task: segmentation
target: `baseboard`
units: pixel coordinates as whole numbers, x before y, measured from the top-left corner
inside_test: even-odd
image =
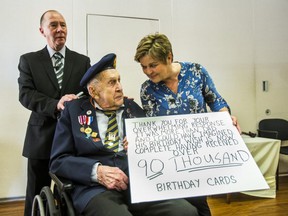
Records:
[[[25,199],[25,197],[23,196],[19,197],[14,197],[4,198],[0,198],[0,203],[15,202],[24,201]]]

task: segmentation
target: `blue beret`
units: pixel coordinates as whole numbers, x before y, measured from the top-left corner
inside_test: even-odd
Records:
[[[80,86],[85,87],[89,81],[99,73],[109,68],[116,68],[116,54],[112,53],[110,53],[101,58],[102,59],[89,68],[82,78],[80,82]]]

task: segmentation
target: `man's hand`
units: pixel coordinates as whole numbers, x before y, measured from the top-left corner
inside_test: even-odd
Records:
[[[57,110],[60,111],[64,110],[65,107],[64,104],[66,101],[70,101],[78,98],[79,97],[74,94],[67,94],[63,96],[62,97],[59,101],[57,105]]]
[[[97,170],[98,182],[106,187],[106,188],[111,189],[115,189],[118,191],[126,190],[128,187],[128,178],[126,174],[120,169],[117,167],[113,167],[101,165],[99,165]]]

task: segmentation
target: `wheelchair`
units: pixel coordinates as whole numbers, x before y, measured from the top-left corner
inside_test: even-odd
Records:
[[[65,179],[61,179],[61,180],[54,174],[50,172],[49,175],[51,176],[52,180],[52,186],[51,188],[47,186],[43,187],[41,190],[40,194],[36,195],[34,198],[32,208],[32,216],[76,216],[72,202],[71,197],[70,199],[69,193],[73,188],[73,184],[69,181]]]

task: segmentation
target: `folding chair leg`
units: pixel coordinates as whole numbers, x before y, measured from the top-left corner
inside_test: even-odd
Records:
[[[279,190],[279,164],[278,164],[276,172],[276,190]]]
[[[231,203],[231,194],[229,193],[227,194],[226,195],[226,203],[229,204]]]

